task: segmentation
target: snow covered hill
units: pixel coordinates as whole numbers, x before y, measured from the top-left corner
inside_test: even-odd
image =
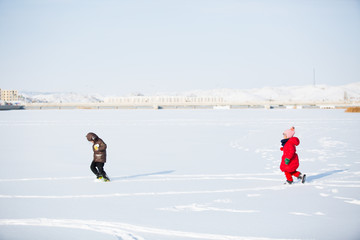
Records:
[[[154,96],[182,96],[205,97],[221,97],[226,101],[250,102],[265,101],[284,101],[288,102],[295,101],[320,102],[360,102],[360,82],[341,86],[329,86],[325,85],[309,86],[276,87],[267,87],[255,89],[224,89],[202,90],[196,90],[184,92],[162,93],[155,93]],[[102,102],[108,96],[103,96],[99,94],[62,93],[46,93],[20,92],[27,102],[70,103],[85,103]]]
[[[24,97],[24,101],[27,102],[53,103],[90,103],[99,102],[103,101],[103,97],[99,94],[83,94],[71,92],[69,93],[57,93],[49,92],[51,93],[33,92],[28,92],[24,91],[19,94]]]
[[[326,102],[353,101],[360,101],[360,82],[341,86],[328,86],[324,85],[310,86],[277,87],[266,87],[258,89],[237,90],[235,89],[218,89],[206,91],[202,90],[188,92],[187,95],[200,96],[220,96],[224,98],[224,100],[231,101],[247,102],[256,101],[270,101],[268,100],[277,101],[312,101],[317,102],[321,101]]]

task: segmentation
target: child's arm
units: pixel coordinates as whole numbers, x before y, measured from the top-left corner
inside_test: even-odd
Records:
[[[285,146],[283,150],[283,155],[285,158],[285,163],[287,166],[290,162],[290,161],[294,156],[295,152],[295,148],[292,146]]]
[[[99,145],[97,151],[105,151],[107,147],[107,145],[102,141],[101,141],[97,144]]]

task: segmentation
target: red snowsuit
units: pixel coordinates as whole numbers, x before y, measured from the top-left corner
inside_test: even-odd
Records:
[[[296,171],[299,166],[299,161],[298,156],[296,153],[296,146],[298,146],[300,142],[298,138],[297,137],[293,137],[289,139],[281,149],[283,151],[282,160],[280,166],[280,170],[284,172],[288,181],[292,182],[293,180],[292,175],[296,176],[294,177],[299,177],[300,173],[300,172]],[[286,158],[291,160],[290,161],[288,165],[284,162]]]

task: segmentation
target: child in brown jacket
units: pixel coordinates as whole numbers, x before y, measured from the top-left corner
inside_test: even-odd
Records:
[[[96,133],[89,132],[86,136],[86,137],[88,141],[93,143],[92,150],[93,148],[94,155],[93,160],[90,166],[90,168],[95,175],[96,175],[98,179],[102,179],[105,181],[110,181],[105,171],[104,170],[104,166],[106,162],[106,150],[107,146],[104,141],[95,134]]]

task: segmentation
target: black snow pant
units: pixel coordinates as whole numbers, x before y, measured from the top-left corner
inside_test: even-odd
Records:
[[[106,178],[107,176],[105,171],[104,170],[104,165],[105,163],[98,162],[92,161],[91,165],[90,166],[91,171],[98,177],[102,176],[102,177]]]

